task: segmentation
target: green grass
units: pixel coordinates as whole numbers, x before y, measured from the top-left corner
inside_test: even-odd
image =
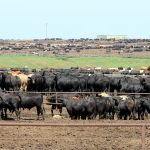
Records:
[[[55,57],[51,57],[45,56],[47,57],[39,56],[26,56],[4,55],[0,55],[0,68],[5,67],[3,68],[20,67],[24,67],[26,66],[31,69],[32,68],[37,68],[37,69],[49,67],[47,68],[68,68],[72,66],[87,67],[100,67],[104,68],[113,67],[120,67],[118,66],[127,67],[139,68],[142,66],[150,66],[150,59],[146,58],[134,58],[116,57],[99,57],[101,56],[95,57],[71,57],[63,56]]]

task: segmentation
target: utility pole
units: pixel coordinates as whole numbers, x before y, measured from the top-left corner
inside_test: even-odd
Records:
[[[47,31],[48,23],[46,23],[45,26],[45,37],[47,40]]]

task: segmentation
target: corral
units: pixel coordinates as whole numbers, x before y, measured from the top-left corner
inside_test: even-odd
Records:
[[[63,108],[63,118],[58,119],[51,117],[50,109],[49,105],[45,105],[45,120],[36,121],[36,113],[35,115],[36,110],[34,109],[30,111],[21,111],[21,119],[17,122],[14,120],[13,119],[17,117],[15,115],[7,117],[12,122],[4,120],[5,127],[1,125],[2,131],[2,137],[0,138],[1,144],[0,143],[1,148],[10,149],[30,149],[32,146],[32,149],[90,149],[132,149],[142,149],[142,142],[144,147],[149,148],[149,132],[147,128],[145,130],[146,123],[150,122],[147,120],[125,120],[127,121],[119,120],[99,120],[97,119],[89,121],[90,120],[77,120],[73,121],[68,118],[69,117],[66,111],[65,112]],[[126,125],[129,126],[133,123],[144,123],[144,124],[132,126],[130,127],[125,127]],[[118,123],[126,124],[122,126],[116,127]],[[13,124],[16,126],[10,127],[12,123],[17,123],[18,125]],[[112,127],[110,127],[112,123],[117,124]],[[25,123],[29,123],[29,127],[27,127]],[[144,128],[141,132],[141,126],[144,126]],[[145,138],[142,132],[146,133]],[[59,114],[58,111],[53,114]],[[140,141],[142,136],[144,140]],[[149,93],[143,93],[147,95]],[[47,126],[46,128],[42,126]],[[80,144],[80,147],[77,145]],[[40,124],[38,127],[38,123]],[[71,124],[69,128],[69,124]],[[108,144],[112,146],[108,146]],[[46,103],[46,101],[43,102]],[[3,123],[3,121],[0,122]],[[103,128],[100,127],[103,126]],[[10,91],[13,92],[15,91]],[[131,93],[134,94],[136,93]]]
[[[120,67],[124,68],[131,67],[137,69],[133,72],[126,69],[128,76],[129,81],[134,81],[127,83],[133,87],[128,91],[134,93],[125,93],[123,94],[138,95],[143,95],[136,92],[140,89],[149,99],[149,75],[147,71],[150,63],[149,54],[149,40],[145,41],[140,40],[134,41],[117,41],[110,45],[111,41],[85,40],[73,40],[74,44],[70,44],[72,40],[64,41],[60,39],[59,40],[39,41],[34,44],[29,41],[29,45],[23,45],[24,41],[20,42],[18,49],[15,45],[8,43],[3,47],[1,49],[0,63],[2,72],[7,68],[11,68],[14,72],[16,67],[20,68],[25,67],[24,69],[31,69],[36,68],[32,73],[38,72],[40,68],[45,68],[51,71],[67,71],[71,69],[60,69],[63,68],[78,68],[79,73],[91,76],[101,74],[100,70],[104,69],[102,73],[109,78],[118,77],[125,77],[126,72],[116,72],[116,68]],[[21,110],[21,119],[17,122],[15,114],[8,113],[8,119],[0,121],[1,134],[0,141],[0,149],[56,149],[60,150],[69,149],[112,149],[150,149],[149,136],[149,120],[145,119],[146,120],[126,120],[118,119],[116,114],[115,117],[116,120],[112,120],[106,116],[106,118],[102,119],[97,118],[90,120],[71,120],[65,108],[63,109],[62,116],[59,116],[59,111],[54,111],[54,117],[51,116],[51,112],[50,105],[45,105],[47,102],[45,98],[44,101],[45,113],[44,111],[45,120],[36,121],[36,111],[34,107],[31,111],[25,110]],[[59,92],[54,100],[57,100],[50,104],[57,104],[59,101]],[[38,95],[37,91],[41,92],[41,89],[35,89],[27,92],[34,92]],[[147,69],[141,73],[138,69],[144,66]],[[78,92],[86,89],[76,88],[78,89],[72,89]],[[141,82],[144,89],[139,88],[139,83],[141,87]],[[7,90],[16,90],[11,87]],[[27,90],[23,86],[21,90]],[[93,95],[91,90],[88,94]],[[100,93],[106,89],[101,89]],[[119,44],[125,42],[128,44]],[[106,68],[112,68],[108,71]],[[146,72],[148,76],[144,76]],[[142,78],[142,82],[138,80]],[[93,90],[97,90],[95,86]],[[127,86],[124,90],[128,90]],[[15,92],[23,92],[19,90]],[[45,94],[44,90],[41,94]],[[137,42],[136,47],[134,42]],[[4,87],[4,92],[7,92]],[[6,53],[6,50],[8,46],[8,50]],[[78,98],[80,97],[74,97],[74,99]],[[134,88],[137,86],[138,84],[138,88]],[[109,87],[109,83],[107,87]]]
[[[67,149],[110,149],[149,149],[150,145],[149,140],[149,120],[125,120],[127,121],[121,120],[78,120],[70,120],[67,113],[65,109],[63,109],[63,115],[62,113],[63,118],[54,118],[51,116],[50,109],[49,105],[45,105],[45,120],[36,121],[36,113],[35,115],[36,110],[32,109],[31,111],[25,110],[22,113],[20,122],[13,120],[15,117],[14,113],[13,115],[9,114],[9,120],[0,122],[0,128],[2,129],[1,134],[0,140],[1,142],[0,147],[7,149],[30,149],[32,146],[32,149],[56,149],[60,150]],[[60,113],[58,111],[54,111],[55,115]],[[43,103],[46,103],[45,99]],[[77,146],[80,144],[80,147]],[[56,94],[59,95],[59,93]]]
[[[68,119],[66,111],[64,109],[63,114],[64,118],[54,119],[50,114],[50,109],[47,104],[45,107],[46,112],[45,116],[46,116],[44,121],[35,121],[35,110],[28,111],[24,111],[21,118],[19,122],[14,120],[8,121],[1,121],[0,124],[1,132],[0,141],[0,148],[5,149],[30,149],[32,146],[32,149],[56,149],[60,150],[69,149],[88,149],[88,150],[92,149],[96,150],[97,149],[106,149],[110,150],[115,149],[143,149],[149,149],[150,145],[149,140],[149,121],[147,120],[142,121],[134,120],[90,120],[92,121],[87,120],[83,121],[83,120],[78,121],[78,120],[73,121],[73,120]],[[10,119],[15,117],[13,114]],[[54,114],[58,114],[57,110]],[[80,147],[77,146],[80,144]]]

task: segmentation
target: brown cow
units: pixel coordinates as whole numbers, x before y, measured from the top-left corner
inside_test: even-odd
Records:
[[[21,85],[20,90],[23,91],[27,91],[27,90],[28,76],[24,74],[19,71],[18,71],[13,72],[15,71],[9,73],[13,76],[18,76],[19,77],[21,81]]]

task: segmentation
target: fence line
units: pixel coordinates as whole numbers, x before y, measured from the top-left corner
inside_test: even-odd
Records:
[[[42,92],[28,91],[4,91],[2,92],[11,93],[22,93],[37,94],[98,94],[102,92]],[[105,92],[112,95],[114,94],[121,95],[150,95],[150,93],[130,93],[126,92],[128,93],[122,92],[116,92],[118,93],[110,92]]]
[[[79,122],[81,121],[77,121],[75,122],[65,123],[59,122],[61,123],[56,122],[44,123],[23,123],[19,122],[21,123],[4,122],[0,122],[0,126],[29,126],[33,127],[31,126],[38,127],[83,127],[81,126],[86,127],[144,127],[142,126],[146,127],[150,127],[150,123],[137,123],[139,124],[133,123],[128,123],[130,124],[124,123],[95,123],[92,121],[81,122],[83,123]]]
[[[51,94],[55,94],[56,102],[43,103],[43,104],[50,105],[60,105],[63,103],[58,102],[59,98],[58,97],[59,94],[98,94],[102,92],[40,92],[26,91],[4,91],[7,93],[22,93],[37,94],[41,94],[46,95]],[[118,93],[112,92],[106,92],[111,95],[116,95],[114,96],[119,95],[150,95],[150,93],[120,93],[116,92]],[[57,111],[57,106],[56,109]]]

